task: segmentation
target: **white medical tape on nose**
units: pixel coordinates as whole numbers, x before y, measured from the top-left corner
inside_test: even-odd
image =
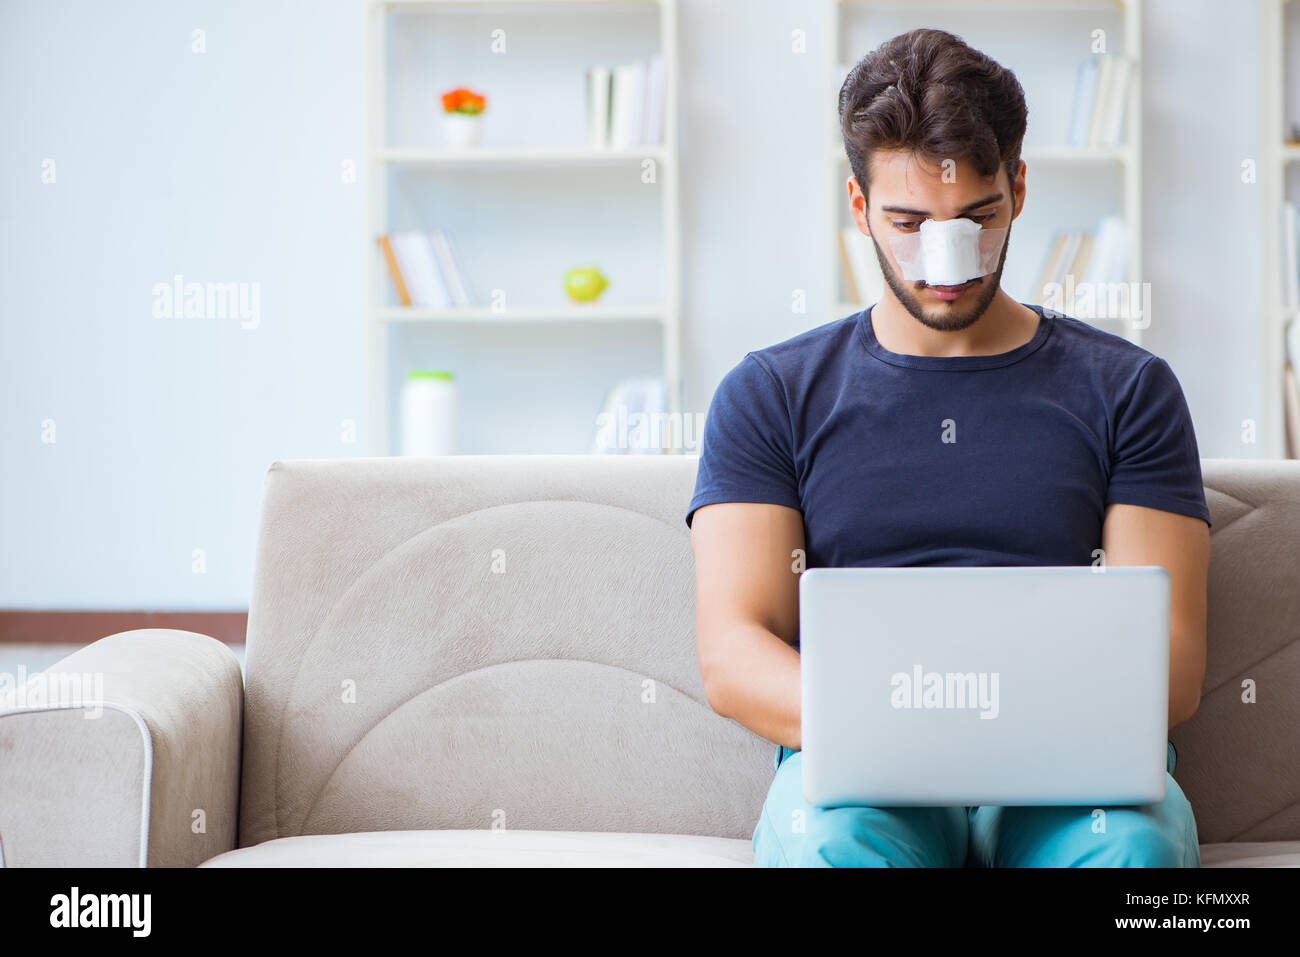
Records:
[[[890,245],[903,278],[908,281],[923,281],[931,285],[958,285],[996,271],[1008,228],[984,228],[970,219],[958,218],[941,221],[925,219],[916,232],[891,238]]]

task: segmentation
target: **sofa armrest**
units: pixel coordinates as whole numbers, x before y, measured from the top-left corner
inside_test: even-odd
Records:
[[[0,859],[3,866],[191,866],[236,847],[244,683],[237,658],[229,648],[211,637],[173,629],[141,629],[104,637],[27,680],[0,675]]]

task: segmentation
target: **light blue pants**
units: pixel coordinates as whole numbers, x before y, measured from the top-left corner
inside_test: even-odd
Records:
[[[1159,804],[1097,808],[1086,806],[862,807],[813,808],[802,797],[801,753],[781,746],[775,759],[776,773],[752,839],[756,866],[882,867],[1200,867],[1199,842],[1192,807],[1172,775],[1177,754],[1169,742],[1166,797]]]

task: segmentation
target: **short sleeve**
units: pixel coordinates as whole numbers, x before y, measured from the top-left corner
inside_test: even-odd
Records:
[[[783,387],[763,361],[750,353],[722,379],[710,404],[705,420],[695,490],[685,518],[688,527],[697,508],[727,502],[768,503],[800,508],[793,458],[790,415]]]
[[[1106,503],[1132,504],[1200,518],[1211,524],[1203,483],[1199,453],[1189,410],[1179,382],[1167,362],[1158,356],[1143,364],[1128,398],[1116,413],[1115,440]]]

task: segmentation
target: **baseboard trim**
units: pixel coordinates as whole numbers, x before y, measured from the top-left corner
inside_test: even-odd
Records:
[[[219,612],[95,611],[29,610],[0,609],[0,643],[73,644],[87,644],[109,635],[141,628],[166,628],[195,632],[210,636],[228,644],[245,643],[248,615],[246,611]]]

